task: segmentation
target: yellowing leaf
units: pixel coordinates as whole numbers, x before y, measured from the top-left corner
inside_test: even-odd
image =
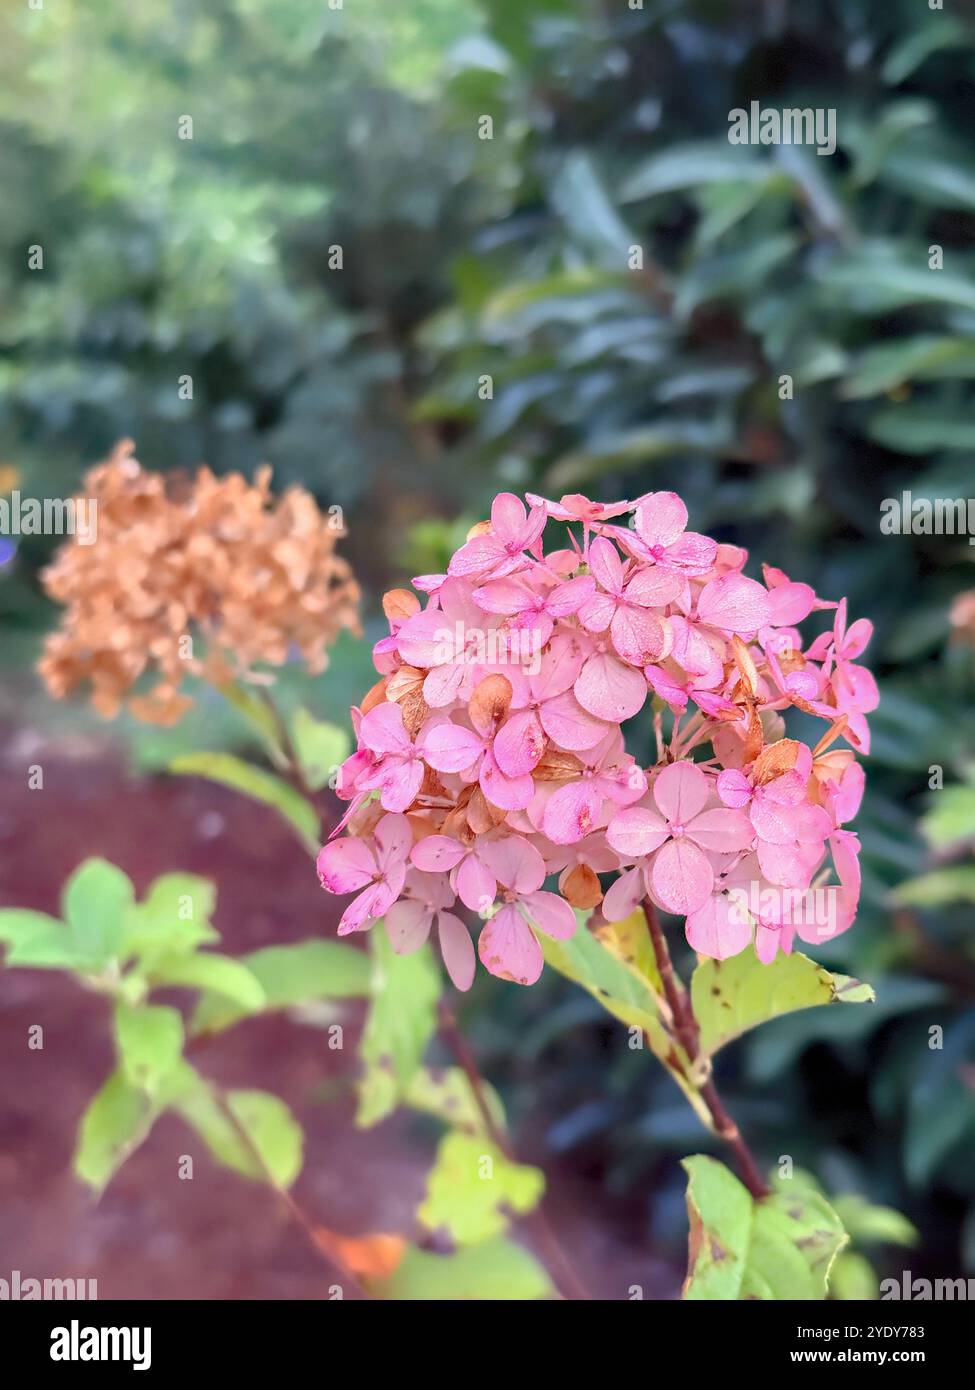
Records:
[[[545,1185],[544,1175],[539,1169],[511,1162],[486,1138],[455,1131],[444,1136],[439,1148],[436,1163],[429,1177],[427,1195],[418,1212],[419,1219],[431,1230],[446,1230],[458,1244],[472,1244],[500,1234],[508,1225],[508,1213],[524,1214],[534,1209],[542,1197]]]
[[[770,965],[763,965],[750,949],[726,961],[704,959],[695,969],[691,983],[691,999],[700,1030],[700,1050],[703,1058],[710,1057],[728,1042],[761,1023],[788,1013],[824,1004],[870,1002],[875,996],[870,987],[848,977],[834,975],[802,954],[780,955]]]

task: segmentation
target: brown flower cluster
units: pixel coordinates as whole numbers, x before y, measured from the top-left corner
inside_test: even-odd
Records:
[[[344,627],[358,633],[359,589],[345,560],[335,554],[335,543],[344,533],[305,490],[293,487],[276,500],[270,493],[271,469],[262,467],[251,484],[239,473],[217,478],[204,466],[194,476],[153,474],[142,469],[127,439],[85,477],[81,494],[97,503],[95,544],[66,543],[43,575],[46,591],[66,609],[60,628],[48,637],[38,670],[57,699],[90,681],[94,706],[106,717],[114,717],[124,699],[138,719],[165,724],[176,723],[192,701],[180,687],[191,672],[219,686],[235,679],[266,681],[271,677],[259,667],[282,665],[295,648],[313,673],[325,669],[327,648]],[[156,682],[143,691],[144,679],[154,676]]]

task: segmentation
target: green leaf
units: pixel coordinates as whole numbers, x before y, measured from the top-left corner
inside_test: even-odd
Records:
[[[154,1095],[182,1058],[184,1035],[182,1018],[178,1010],[165,1006],[133,1005],[120,1000],[115,1007],[115,1034],[120,1063],[128,1084]]]
[[[879,1281],[877,1275],[869,1261],[865,1256],[855,1251],[843,1250],[837,1255],[831,1270],[829,1282],[831,1299],[838,1301],[875,1301],[879,1299]]]
[[[441,1140],[435,1165],[429,1176],[426,1196],[418,1211],[419,1219],[432,1231],[446,1231],[457,1244],[473,1244],[502,1233],[508,1225],[507,1213],[524,1214],[533,1210],[541,1199],[545,1186],[544,1174],[536,1168],[511,1162],[491,1142],[480,1136],[453,1131]]]
[[[894,251],[884,240],[861,244],[860,250],[828,266],[822,273],[822,283],[837,307],[847,313],[883,314],[914,304],[938,303],[957,308],[975,309],[975,286],[968,277],[945,270],[933,272],[927,267],[927,246],[917,248],[915,260],[904,260],[904,252]]]
[[[247,1011],[259,1009],[264,1005],[265,995],[261,984],[242,961],[214,953],[199,953],[190,955],[176,955],[155,960],[146,972],[153,987],[168,985],[186,987],[215,992],[240,1005]]]
[[[955,902],[975,902],[975,864],[950,865],[906,881],[891,893],[891,902],[896,905],[932,908]]]
[[[505,1238],[498,1238],[476,1245],[465,1247],[451,1254],[441,1255],[413,1247],[408,1249],[396,1270],[384,1280],[369,1280],[370,1291],[383,1300],[408,1301],[495,1301],[536,1300],[552,1297],[554,1291],[545,1271],[535,1258],[520,1246]]]
[[[892,450],[908,454],[925,454],[942,450],[958,450],[967,451],[975,449],[975,424],[966,412],[920,404],[904,403],[877,411],[867,420],[865,432],[869,438]]]
[[[687,1201],[690,1226],[688,1273],[683,1295],[686,1300],[741,1300],[814,1301],[825,1299],[831,1264],[848,1239],[835,1211],[819,1192],[797,1187],[756,1200],[724,1165],[712,1158],[698,1154],[682,1161],[688,1176]]]
[[[596,291],[625,287],[629,282],[629,271],[620,272],[588,267],[579,267],[538,279],[512,284],[492,297],[484,306],[483,317],[487,325],[495,324],[547,300],[557,301],[564,298],[589,295]]]
[[[144,901],[133,906],[127,915],[120,944],[122,956],[136,955],[146,958],[164,954],[179,954],[192,952],[200,945],[220,940],[219,934],[208,922],[215,907],[216,893],[214,885],[208,879],[185,873],[170,873],[156,878],[150,885]]]
[[[338,942],[310,940],[290,945],[263,948],[242,958],[240,963],[256,978],[264,992],[263,1003],[255,1007],[263,1011],[282,1009],[316,1000],[368,996],[372,966],[368,954]],[[195,1033],[220,1031],[253,1011],[232,1002],[226,995],[205,993],[201,998],[193,1018],[192,1029]]]
[[[910,1247],[917,1245],[920,1239],[919,1233],[912,1223],[901,1213],[893,1208],[874,1204],[858,1194],[844,1194],[833,1199],[833,1206],[851,1240],[856,1243],[870,1243],[875,1242]]]
[[[26,909],[5,909],[0,912],[0,940],[6,947],[4,964],[8,967],[71,969],[86,963],[79,952],[71,934],[65,925],[53,917]]]
[[[62,892],[62,913],[79,956],[97,966],[103,965],[118,955],[126,918],[134,903],[134,890],[130,879],[120,869],[104,860],[95,858],[85,861],[69,878]]]
[[[884,81],[890,85],[897,85],[912,75],[921,64],[933,53],[944,48],[958,46],[967,47],[970,43],[970,33],[963,24],[951,17],[940,15],[935,19],[929,19],[927,24],[910,30],[891,50],[885,60],[882,71]]]
[[[868,348],[857,359],[853,369],[840,390],[845,399],[863,399],[889,392],[912,380],[934,380],[975,377],[975,339],[948,335],[929,334],[910,337]]]
[[[300,1173],[303,1160],[303,1132],[289,1109],[277,1096],[257,1090],[227,1092],[222,1105],[217,1094],[193,1068],[185,1065],[172,1098],[172,1107],[201,1137],[216,1160],[225,1166],[253,1180],[266,1183],[270,1177],[276,1187],[287,1189]]]
[[[947,786],[933,797],[931,809],[922,818],[922,828],[929,843],[937,849],[950,849],[975,839],[975,784]]]
[[[728,1042],[762,1023],[782,1015],[825,1004],[873,1002],[874,994],[871,988],[847,977],[834,975],[800,953],[778,956],[770,965],[763,965],[750,949],[725,961],[703,959],[693,973],[691,984],[692,1005],[700,1028],[700,1046],[702,1057],[711,1057]]]
[[[620,202],[632,202],[659,194],[711,184],[753,184],[766,185],[776,177],[776,170],[768,161],[729,143],[690,143],[671,146],[642,163],[626,181],[619,194]]]
[[[640,1029],[646,1036],[652,1051],[674,1078],[704,1124],[713,1128],[713,1121],[691,1078],[691,1067],[686,1054],[665,1028],[661,1018],[659,999],[661,987],[648,941],[646,924],[641,912],[636,912],[624,922],[600,926],[594,934],[585,926],[585,914],[579,913],[580,925],[572,938],[561,942],[540,934],[539,941],[547,964],[585,989],[611,1014],[629,1027]]]
[[[229,753],[200,752],[181,755],[169,763],[169,771],[178,774],[199,776],[236,790],[276,810],[296,831],[304,846],[313,854],[320,848],[320,821],[317,811],[300,793],[280,778]]]
[[[348,731],[343,727],[315,719],[303,706],[296,711],[291,724],[291,733],[305,780],[314,791],[325,786],[351,751],[351,740]]]
[[[428,945],[408,955],[397,956],[392,950],[385,932],[377,926],[371,932],[372,959],[371,1002],[361,1042],[361,1056],[365,1070],[359,1084],[358,1125],[368,1127],[388,1115],[403,1098],[421,1063],[425,1049],[436,1028],[436,1008],[441,988],[441,977]]]
[[[485,1134],[485,1123],[466,1074],[458,1067],[443,1069],[421,1067],[416,1071],[404,1094],[404,1102],[413,1109],[432,1115],[454,1128],[477,1134]],[[498,1129],[505,1130],[505,1117],[502,1102],[493,1087],[483,1082],[483,1089],[487,1106]]]
[[[144,1091],[130,1084],[120,1067],[106,1081],[91,1101],[81,1121],[73,1164],[76,1175],[99,1193],[125,1160],[146,1138],[159,1111]]]

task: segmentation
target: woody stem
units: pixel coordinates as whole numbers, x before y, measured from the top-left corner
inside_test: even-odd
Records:
[[[654,905],[645,899],[642,906],[665,998],[672,1017],[674,1034],[692,1065],[700,1059],[699,1029],[688,992],[676,973],[666,938]],[[734,1152],[744,1183],[755,1198],[768,1196],[770,1190],[752,1153],[720,1097],[712,1075],[696,1088],[711,1117],[716,1133]]]
[[[439,1024],[442,1037],[465,1074],[487,1136],[509,1161],[517,1162],[512,1146],[493,1113],[487,1097],[486,1087],[473,1054],[450,1007],[441,1000],[439,1007]],[[543,1250],[554,1281],[562,1295],[570,1300],[587,1301],[592,1297],[580,1280],[540,1206],[528,1219]]]

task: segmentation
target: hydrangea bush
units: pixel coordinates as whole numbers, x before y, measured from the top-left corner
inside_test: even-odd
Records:
[[[529,986],[544,966],[538,932],[560,941],[577,932],[576,909],[598,909],[600,921],[621,923],[645,902],[684,919],[687,941],[701,955],[722,960],[752,948],[764,964],[802,941],[825,941],[852,925],[859,895],[858,839],[845,825],[857,814],[865,777],[855,755],[870,750],[866,717],[879,699],[870,671],[856,662],[872,635],[869,621],[847,624],[846,603],[825,600],[775,567],[764,566],[762,583],[745,575],[746,551],[687,530],[688,512],[677,493],[659,492],[608,506],[570,495],[557,502],[502,493],[442,573],[413,580],[426,602],[404,590],[385,596],[390,632],[373,650],[379,680],[353,715],[358,748],[342,766],[337,793],[350,804],[340,830],[318,857],[320,880],[331,893],[356,894],[342,915],[339,933],[361,932],[382,919],[395,952],[418,950],[433,929],[454,985],[469,989],[475,970],[474,946],[457,906],[482,917],[476,952],[490,974]],[[624,725],[652,722],[656,756],[646,768],[625,748]],[[784,716],[792,707],[824,721],[823,735],[813,747],[786,735]],[[799,627],[813,612],[833,610],[832,628],[805,641]]]
[[[214,886],[192,874],[163,874],[140,901],[128,876],[100,859],[81,864],[65,885],[60,918],[14,907],[0,909],[4,966],[66,970],[110,1001],[116,1064],[82,1116],[73,1171],[99,1192],[166,1113],[176,1116],[218,1163],[271,1188],[328,1271],[328,1298],[477,1299],[593,1296],[546,1218],[544,1172],[517,1159],[500,1097],[480,1074],[427,938],[434,934],[450,980],[462,992],[473,983],[477,954],[491,976],[529,986],[547,965],[583,989],[663,1065],[716,1142],[728,1146],[741,1178],[709,1154],[688,1157],[688,1299],[820,1299],[862,1286],[863,1256],[843,1248],[869,1226],[861,1197],[833,1201],[784,1154],[771,1175],[751,1151],[717,1091],[715,1060],[722,1048],[761,1023],[799,1008],[870,1001],[873,991],[794,950],[794,941],[828,943],[854,922],[859,889],[857,836],[846,827],[858,810],[876,685],[859,661],[871,626],[774,567],[748,578],[745,551],[688,531],[685,505],[670,491],[614,504],[502,494],[441,573],[384,597],[390,632],[373,649],[379,679],[351,715],[357,746],[306,708],[286,711],[273,676],[290,646],[317,670],[340,627],[355,627],[356,585],[312,501],[294,492],[275,504],[266,480],[196,478],[197,496],[214,504],[184,511],[122,448],[106,477],[119,496],[96,547],[66,546],[52,568],[51,591],[68,605],[61,631],[50,638],[41,671],[56,695],[90,682],[95,708],[111,715],[126,696],[138,717],[159,717],[158,701],[139,703],[144,680],[161,676],[166,719],[181,718],[183,666],[213,685],[250,729],[270,769],[228,750],[180,753],[168,770],[215,780],[274,809],[297,835],[330,892],[349,895],[338,930],[345,937],[384,924],[364,945],[309,938],[233,958],[215,950]],[[291,1193],[304,1159],[301,1124],[276,1095],[225,1089],[187,1054],[198,1040],[278,1009],[315,1026],[315,1004],[328,1000],[328,1047],[344,1047],[343,1001],[366,1001],[359,1051],[357,1124],[371,1127],[402,1105],[435,1118],[444,1128],[422,1202],[403,1230],[336,1233]],[[686,986],[674,966],[661,912],[680,919],[698,961]],[[812,745],[786,726],[793,710],[823,722]],[[175,986],[198,994],[188,1014],[155,996]],[[159,560],[133,591],[129,550]],[[115,662],[111,614],[123,615],[125,663]],[[330,786],[348,808],[321,851],[322,827],[336,820]],[[608,1271],[609,1297],[643,1297],[642,1290],[615,1287]],[[507,1234],[521,1222],[532,1248]],[[437,1045],[453,1064],[430,1066]],[[195,578],[187,591],[173,565]]]

